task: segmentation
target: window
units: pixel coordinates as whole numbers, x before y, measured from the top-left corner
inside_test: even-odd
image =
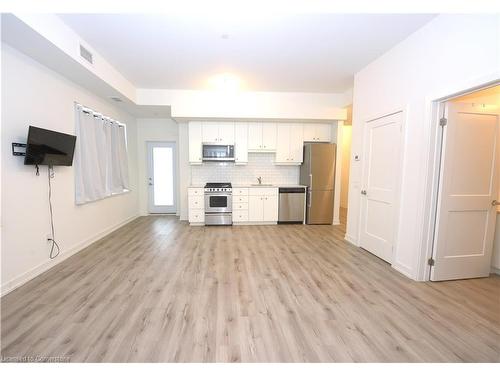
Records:
[[[82,204],[102,199],[111,195],[125,192],[129,189],[128,166],[126,139],[126,129],[125,125],[82,106],[77,104],[75,109],[76,113],[76,134],[77,138],[75,152],[75,198],[76,204]]]

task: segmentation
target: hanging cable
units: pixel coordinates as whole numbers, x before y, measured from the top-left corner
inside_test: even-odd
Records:
[[[51,180],[54,176],[53,167],[49,165],[48,168],[48,196],[50,216],[51,234],[51,238],[47,241],[51,242],[50,259],[54,259],[59,255],[60,251],[59,246],[55,240],[55,234],[53,216],[53,211],[51,199],[52,194],[51,187]]]

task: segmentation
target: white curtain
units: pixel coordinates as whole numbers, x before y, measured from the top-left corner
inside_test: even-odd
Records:
[[[122,193],[129,188],[125,125],[104,116],[80,105],[76,105],[76,134],[77,138],[75,152],[75,199],[77,204],[82,204],[104,198],[113,194]]]

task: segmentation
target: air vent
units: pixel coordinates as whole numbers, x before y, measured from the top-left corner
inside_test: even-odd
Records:
[[[111,97],[109,98],[116,102],[122,102],[122,99],[118,97]]]
[[[82,57],[90,63],[93,64],[93,56],[91,52],[81,45],[80,46],[80,53],[81,57]]]

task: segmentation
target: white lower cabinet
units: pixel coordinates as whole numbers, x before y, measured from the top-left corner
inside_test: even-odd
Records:
[[[274,187],[272,188],[252,187],[248,188],[233,188],[233,222],[237,224],[252,223],[277,222],[278,218],[278,189]]]
[[[188,188],[188,219],[190,224],[195,225],[204,225],[204,188]]]
[[[243,223],[248,222],[248,203],[249,195],[248,197],[249,189],[247,188],[233,188],[233,206],[232,211],[233,223]]]
[[[233,192],[232,215],[234,224],[276,223],[278,220],[278,188],[274,187],[234,187]],[[204,225],[204,188],[191,188],[188,188],[188,217],[190,225]]]
[[[233,222],[236,223],[241,223],[248,222],[248,209],[244,210],[234,210],[233,208]]]
[[[249,189],[248,206],[248,222],[277,222],[278,218],[278,188],[253,188]]]
[[[204,210],[194,209],[189,209],[189,223],[194,224],[204,224]]]

